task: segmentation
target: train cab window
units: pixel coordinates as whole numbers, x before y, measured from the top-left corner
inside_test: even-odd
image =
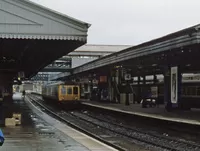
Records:
[[[73,92],[74,94],[78,94],[78,87],[73,87]]]
[[[64,95],[66,94],[66,89],[63,85],[61,88],[61,94]]]
[[[68,87],[67,90],[67,94],[72,94],[72,87]]]

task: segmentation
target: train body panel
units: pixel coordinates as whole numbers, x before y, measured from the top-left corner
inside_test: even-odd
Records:
[[[181,86],[181,95],[179,105],[184,108],[200,108],[200,81],[198,80],[183,80]],[[151,89],[151,87],[157,86],[158,88],[158,94],[157,98],[155,98],[159,104],[163,104],[164,102],[164,84],[165,83],[161,82],[156,84],[151,84],[141,85],[141,93],[142,95],[145,94],[146,91]],[[137,92],[137,85],[133,86],[136,92]]]
[[[76,101],[80,100],[80,89],[78,85],[60,85],[58,89],[58,99],[60,102],[63,101]]]

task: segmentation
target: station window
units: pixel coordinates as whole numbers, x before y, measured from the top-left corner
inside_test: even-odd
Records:
[[[72,94],[72,89],[73,88],[69,87],[67,89],[67,94]]]
[[[78,94],[78,87],[73,87],[73,92],[74,94]]]

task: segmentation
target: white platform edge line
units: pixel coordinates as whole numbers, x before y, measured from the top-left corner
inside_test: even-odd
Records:
[[[108,148],[114,151],[118,151],[118,150],[101,142],[83,133],[77,130],[72,128],[67,125],[65,126],[72,130],[90,139],[106,147],[107,148]],[[49,115],[38,109],[31,101],[27,100],[33,107],[44,114],[48,115],[49,117]],[[59,120],[54,119],[57,121]],[[83,144],[82,144],[83,146],[85,145]],[[59,128],[58,130],[60,131]]]

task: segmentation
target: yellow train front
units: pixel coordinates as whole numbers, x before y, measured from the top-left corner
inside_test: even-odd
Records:
[[[53,100],[59,103],[72,103],[79,102],[80,100],[80,87],[78,85],[74,85],[70,84],[72,85],[60,84],[49,84],[51,85],[47,85],[42,88],[42,95],[44,99],[48,101]]]

